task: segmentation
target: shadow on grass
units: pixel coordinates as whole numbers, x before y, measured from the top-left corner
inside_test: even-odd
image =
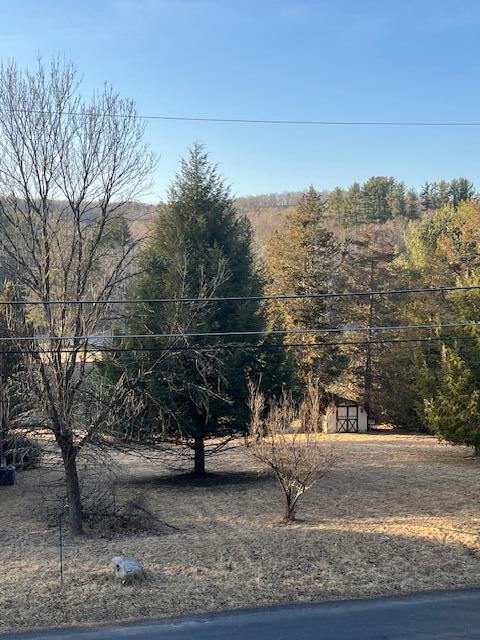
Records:
[[[132,478],[127,478],[119,483],[132,486],[168,487],[190,487],[223,488],[227,486],[242,486],[255,485],[275,482],[274,478],[267,472],[233,471],[220,471],[216,472],[210,472],[203,475],[198,475],[191,472],[179,473],[177,472],[166,475],[151,474]]]

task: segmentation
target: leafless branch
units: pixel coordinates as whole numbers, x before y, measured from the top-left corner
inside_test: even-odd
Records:
[[[284,521],[289,522],[295,519],[298,502],[307,491],[335,465],[337,456],[331,443],[326,442],[321,430],[322,415],[320,409],[320,397],[318,385],[310,380],[303,400],[298,407],[290,393],[285,393],[279,401],[275,400],[267,407],[264,397],[256,386],[250,384],[251,425],[246,441],[247,449],[253,456],[272,470],[284,493],[285,499]]]

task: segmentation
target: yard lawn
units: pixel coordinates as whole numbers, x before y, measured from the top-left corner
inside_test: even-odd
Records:
[[[121,492],[125,497],[140,490],[160,519],[177,527],[156,535],[123,535],[110,539],[91,535],[77,541],[67,539],[65,551],[65,583],[62,591],[59,584],[58,557],[58,530],[48,527],[41,515],[43,495],[38,484],[49,472],[41,469],[18,474],[18,486],[0,488],[0,631],[33,627],[110,622],[175,615],[217,609],[368,596],[480,584],[480,461],[472,458],[470,450],[440,445],[432,437],[403,435],[348,435],[334,436],[341,459],[337,467],[314,487],[299,508],[299,522],[286,527],[278,524],[283,512],[282,496],[275,480],[248,457],[241,447],[210,461],[210,468],[218,474],[198,486],[185,477],[141,460],[128,460],[134,470],[122,480]],[[144,564],[148,579],[139,586],[123,586],[113,581],[112,555],[134,555]]]

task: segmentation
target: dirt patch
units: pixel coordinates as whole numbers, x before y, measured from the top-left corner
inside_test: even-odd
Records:
[[[2,556],[2,586],[0,590],[0,630],[32,627],[105,622],[283,602],[297,602],[478,585],[480,573],[480,466],[467,449],[439,445],[432,437],[384,434],[336,436],[341,463],[308,494],[298,514],[302,520],[289,527],[277,525],[283,510],[281,493],[275,481],[249,458],[240,447],[210,462],[212,474],[199,484],[188,474],[173,474],[158,464],[123,458],[119,460],[120,468],[130,468],[117,489],[123,497],[141,491],[149,508],[162,520],[178,528],[159,534],[120,535],[112,539],[88,536],[81,540],[65,540],[65,586],[60,589],[58,565],[58,530],[47,526],[42,516],[40,483],[48,479],[48,468],[19,473],[17,486],[0,489],[0,545]],[[148,578],[141,586],[122,586],[114,582],[110,558],[115,555],[134,555],[144,564]]]

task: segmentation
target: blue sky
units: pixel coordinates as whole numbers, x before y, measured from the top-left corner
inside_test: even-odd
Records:
[[[64,55],[77,65],[83,77],[83,91],[87,94],[107,80],[122,94],[134,99],[141,114],[264,119],[389,120],[480,120],[480,2],[476,0],[151,0],[4,0],[1,4],[0,59],[15,58],[19,64],[33,66],[39,53],[46,61],[53,55]],[[423,181],[465,175],[480,185],[480,128],[330,128],[301,126],[245,125],[149,121],[146,135],[159,160],[149,201],[162,197],[182,155],[194,141],[204,142],[236,195],[302,189],[311,184],[323,189],[343,185],[375,175],[392,175],[417,188]]]

